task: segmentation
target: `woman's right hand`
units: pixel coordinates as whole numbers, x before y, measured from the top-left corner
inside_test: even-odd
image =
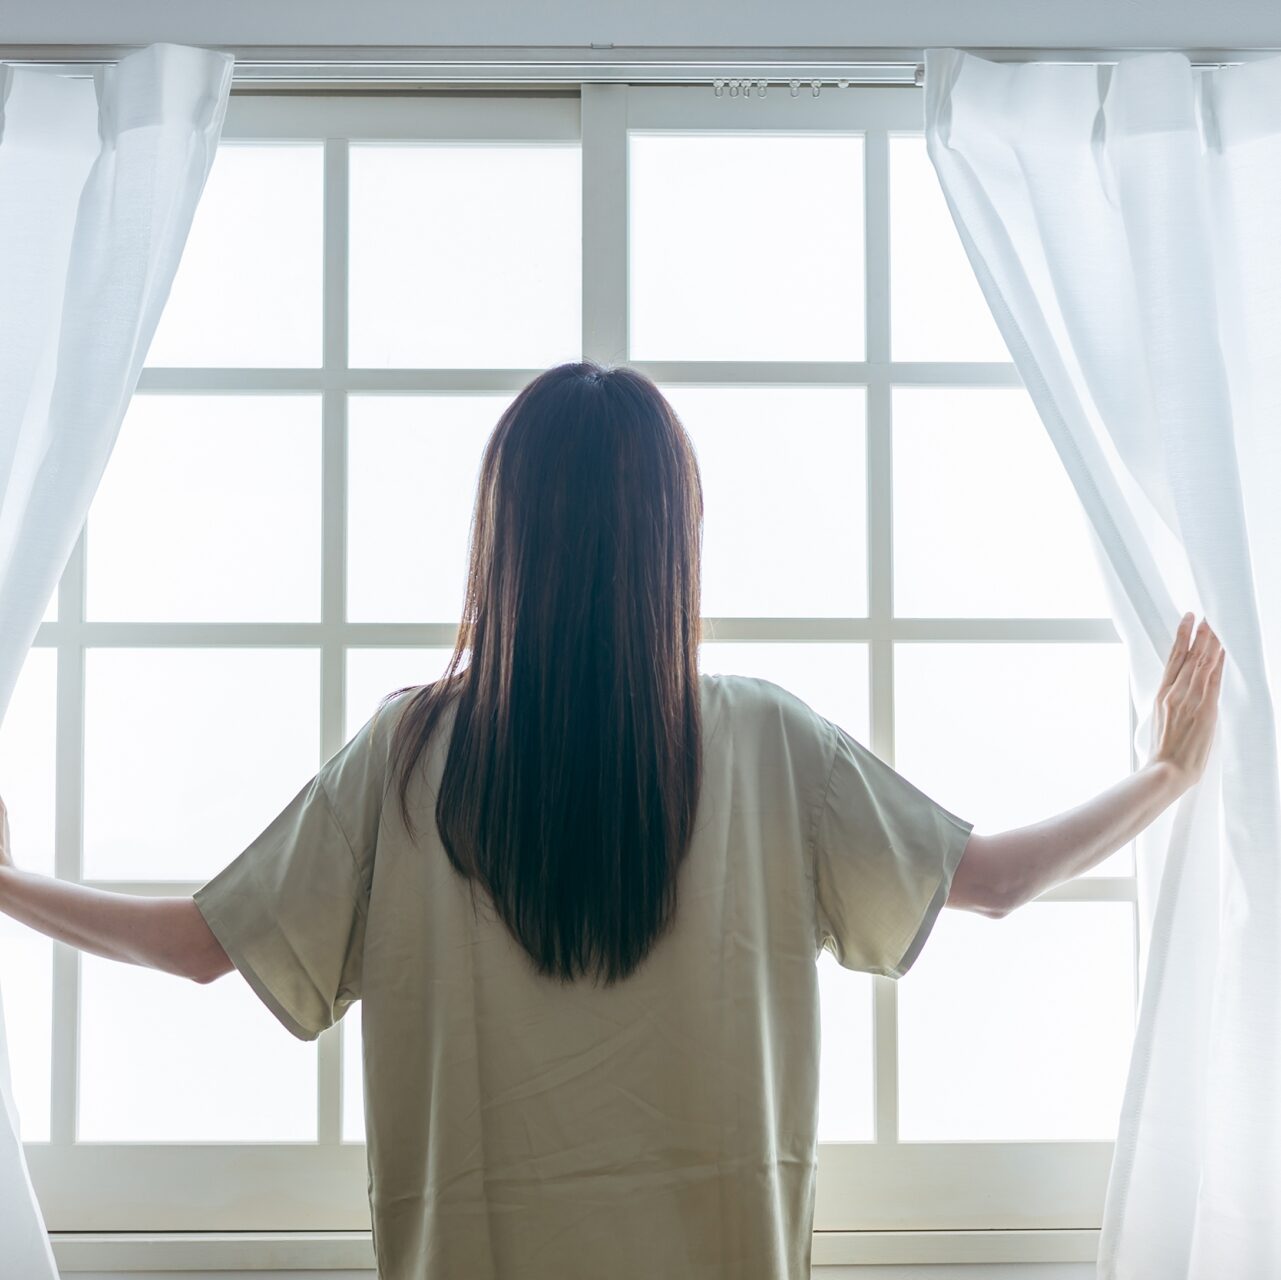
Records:
[[[1194,614],[1188,613],[1180,622],[1155,702],[1153,725],[1153,761],[1161,761],[1171,765],[1187,788],[1193,785],[1202,777],[1213,739],[1225,652],[1218,638],[1204,618],[1189,642]]]

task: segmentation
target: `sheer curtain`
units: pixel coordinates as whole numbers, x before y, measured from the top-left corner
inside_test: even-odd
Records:
[[[1104,1214],[1098,1274],[1119,1280],[1260,1280],[1281,1275],[1281,801],[1272,681],[1281,642],[1281,59],[1202,71],[1174,53],[1126,57],[1115,67],[998,64],[942,49],[926,58],[927,145],[963,242],[1001,331],[1090,520],[1129,661],[1140,716],[1136,745],[1141,761],[1149,754],[1152,700],[1180,613],[1206,613],[1227,650],[1218,734],[1206,777],[1139,840],[1142,993],[1138,1027]]]
[[[83,78],[0,65],[0,619],[0,717],[9,703],[14,684],[97,487],[168,293],[217,144],[230,87],[232,59],[224,54],[173,45],[153,45]],[[57,1274],[24,1162],[1,1016],[0,1021],[0,1271],[29,1280]],[[0,981],[21,981],[21,975],[0,974]]]

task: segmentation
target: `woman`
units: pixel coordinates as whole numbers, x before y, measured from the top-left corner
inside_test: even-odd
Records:
[[[981,836],[784,689],[758,679],[698,676],[701,489],[690,441],[655,385],[632,370],[581,363],[554,368],[529,383],[502,417],[483,455],[463,624],[447,675],[393,695],[244,852],[191,898],[154,899],[102,892],[15,870],[5,827],[0,908],[65,943],[208,983],[235,967],[293,1035],[311,1040],[361,998],[374,1243],[383,1280],[647,1277],[793,1280],[808,1273],[814,1189],[819,1013],[816,958],[826,946],[845,967],[898,977],[914,962],[943,904],[998,917],[1121,848],[1201,775],[1213,733],[1224,652],[1207,624],[1180,623],[1157,704],[1152,761],[1087,804],[1031,827]]]

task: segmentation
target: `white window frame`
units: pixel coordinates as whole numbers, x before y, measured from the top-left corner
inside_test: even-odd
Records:
[[[319,623],[91,623],[84,618],[85,541],[82,533],[60,584],[57,621],[42,624],[36,643],[58,653],[55,872],[71,881],[81,879],[84,653],[94,646],[303,646],[320,650],[321,763],[338,749],[353,726],[344,726],[345,655],[349,648],[453,644],[454,626],[346,622],[346,397],[354,392],[516,393],[538,370],[348,369],[346,344],[348,140],[357,139],[582,142],[582,357],[607,363],[626,361],[665,385],[849,385],[867,389],[869,615],[859,619],[708,619],[707,638],[732,641],[857,641],[869,645],[871,748],[894,762],[893,654],[896,641],[1119,642],[1112,622],[1102,619],[894,619],[891,604],[891,392],[897,386],[1015,387],[1021,384],[1010,363],[907,363],[890,361],[889,136],[922,131],[920,91],[912,88],[856,88],[794,98],[775,87],[766,99],[717,98],[708,87],[641,87],[601,83],[576,92],[464,93],[314,97],[237,93],[229,104],[224,140],[325,138],[323,366],[317,369],[147,369],[138,393],[310,392],[320,394],[322,411],[322,603]],[[628,131],[835,131],[865,138],[866,354],[859,362],[725,362],[628,360]],[[1112,1150],[1111,1142],[897,1142],[896,984],[877,976],[874,991],[876,1141],[820,1144],[814,1262],[1092,1257]],[[318,1142],[298,1144],[76,1144],[78,952],[55,946],[51,1141],[27,1145],[30,1171],[53,1232],[356,1232],[334,1256],[349,1259],[368,1229],[367,1170],[364,1145],[341,1142],[342,1028],[324,1032],[318,1043]],[[1078,879],[1044,896],[1055,901],[1136,901],[1133,877]],[[142,893],[191,892],[200,882],[109,882],[102,885]],[[64,1265],[101,1257],[88,1240],[68,1235],[59,1244]],[[219,1256],[219,1266],[252,1265],[252,1252],[233,1242]],[[883,1243],[899,1237],[927,1241],[906,1254]],[[988,1244],[967,1254],[965,1233],[981,1233]],[[726,192],[726,217],[741,193]]]
[[[619,153],[624,130],[852,131],[864,135],[866,349],[864,362],[631,362],[662,384],[707,383],[864,386],[867,394],[869,617],[855,620],[759,619],[711,620],[708,637],[723,640],[863,641],[869,645],[872,750],[894,763],[893,645],[904,641],[1073,642],[1120,643],[1109,619],[896,619],[891,611],[892,511],[891,397],[894,387],[1017,387],[1023,385],[1011,363],[895,362],[890,351],[889,137],[923,132],[922,95],[913,89],[856,88],[796,98],[776,88],[764,99],[719,98],[699,89],[618,87],[585,90],[584,165],[587,173],[588,141],[607,131]],[[1113,1146],[1110,1141],[899,1143],[897,1129],[897,986],[893,979],[874,977],[876,1140],[870,1143],[820,1143],[814,1232],[943,1230],[1098,1229]],[[627,286],[603,268],[626,257],[626,193],[614,184],[599,205],[597,260],[585,256],[585,281],[592,265],[615,292],[603,313],[613,350],[626,351]],[[1043,895],[1042,900],[1069,902],[1137,901],[1133,876],[1079,878]],[[596,100],[610,102],[608,117],[588,131]],[[726,217],[739,193],[726,192]],[[798,217],[803,217],[804,193],[798,193]]]

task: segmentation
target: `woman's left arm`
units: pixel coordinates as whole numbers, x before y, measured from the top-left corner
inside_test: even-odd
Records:
[[[204,984],[232,970],[232,964],[191,897],[152,897],[104,891],[17,869],[13,864],[7,811],[0,800],[0,912],[56,940],[106,958],[155,968]]]

